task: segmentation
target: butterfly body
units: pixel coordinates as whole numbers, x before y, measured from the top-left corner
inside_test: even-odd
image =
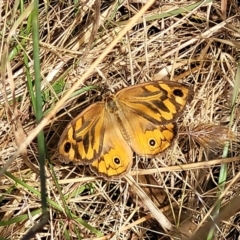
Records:
[[[132,165],[133,151],[143,157],[152,157],[157,155],[169,147],[177,136],[177,126],[174,122],[180,115],[183,111],[187,103],[191,101],[193,96],[193,92],[187,85],[174,82],[156,81],[137,85],[120,90],[117,94],[107,97],[104,101],[95,103],[91,105],[70,122],[62,134],[58,147],[58,151],[62,160],[66,162],[71,161],[76,164],[91,164],[91,169],[95,172],[107,178],[118,177],[129,171]]]

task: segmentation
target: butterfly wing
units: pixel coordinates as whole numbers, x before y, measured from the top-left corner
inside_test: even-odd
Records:
[[[170,123],[163,125],[157,125],[149,121],[149,120],[130,111],[127,114],[128,118],[124,120],[124,125],[127,130],[122,130],[124,136],[126,136],[127,141],[132,148],[134,152],[143,157],[153,157],[164,151],[172,145],[177,136],[177,132],[178,128],[176,123]],[[123,131],[126,131],[125,134]]]
[[[170,122],[174,122],[182,113],[187,103],[191,102],[193,98],[193,90],[188,86],[182,83],[173,82],[169,81],[153,81],[151,82],[145,83],[123,89],[116,94],[116,98],[123,109],[127,108],[138,115],[143,117],[151,122],[159,125],[163,125]]]
[[[103,102],[98,102],[93,104],[87,108],[70,122],[62,134],[58,146],[58,150],[61,160],[65,162],[72,162],[76,164],[88,164],[90,163],[99,157],[102,151],[104,131],[104,111],[105,111]]]
[[[162,152],[169,147],[177,136],[177,126],[174,122],[182,113],[187,103],[191,101],[193,97],[193,91],[187,85],[175,82],[154,81],[152,82],[142,84],[121,90],[116,96],[117,101],[120,109],[122,109],[120,114],[122,123],[124,121],[124,128],[122,128],[122,134],[131,147],[139,156],[152,157]]]
[[[99,159],[95,161],[91,164],[91,170],[95,172],[98,175],[100,175],[106,178],[114,178],[119,177],[129,171],[132,165],[132,160],[133,154],[131,148],[124,138],[120,130],[119,122],[114,113],[106,113],[105,118],[105,125],[106,129],[104,133],[102,153]]]

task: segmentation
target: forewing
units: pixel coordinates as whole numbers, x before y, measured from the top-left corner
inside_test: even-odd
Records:
[[[89,164],[93,161],[97,159],[100,155],[102,151],[104,131],[104,102],[99,102],[94,104],[93,104],[87,108],[70,122],[62,134],[58,146],[58,150],[61,160],[65,162],[72,162],[76,164]]]
[[[140,84],[132,87],[126,88],[118,92],[115,97],[123,109],[128,108],[133,112],[142,117],[155,124],[163,125],[167,123],[174,122],[182,113],[187,103],[191,102],[194,94],[192,89],[188,85],[171,81],[153,81],[146,83]]]

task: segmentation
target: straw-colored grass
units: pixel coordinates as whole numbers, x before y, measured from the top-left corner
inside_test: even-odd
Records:
[[[6,4],[0,3],[1,44],[0,113],[0,167],[7,170],[0,177],[0,239],[20,239],[26,236],[27,232],[40,221],[42,210],[38,156],[46,157],[45,171],[46,189],[49,217],[45,226],[35,235],[36,239],[205,239],[238,239],[239,231],[239,170],[240,150],[238,138],[239,120],[239,36],[239,6],[231,0],[226,6],[224,2],[197,1],[96,1],[54,1],[42,2],[39,6],[39,52],[42,102],[42,114],[46,117],[37,128],[36,114],[39,110],[36,101],[36,64],[33,60],[33,31],[34,5],[10,1]],[[147,160],[134,155],[132,171],[133,180],[129,182],[125,178],[109,181],[94,175],[87,166],[76,166],[60,162],[56,150],[61,133],[71,119],[88,106],[101,99],[110,92],[116,92],[124,87],[144,82],[161,79],[187,83],[192,86],[195,93],[193,100],[178,120],[179,136],[171,148],[157,158]],[[157,219],[159,214],[150,208],[156,206],[167,218],[171,225],[171,230],[164,229]],[[35,136],[44,125],[44,133],[47,152],[39,152],[39,142]],[[154,2],[139,20],[134,18],[145,4]],[[58,103],[69,89],[74,92],[67,101]],[[150,198],[150,207],[141,197],[141,192]],[[111,45],[122,33],[126,32],[110,50]],[[24,149],[24,142],[28,135],[29,147]],[[99,56],[103,57],[97,66],[93,65]],[[15,158],[14,154],[18,149],[22,153]]]

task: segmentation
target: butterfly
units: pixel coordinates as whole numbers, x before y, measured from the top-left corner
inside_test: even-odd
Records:
[[[194,93],[192,89],[188,85],[171,81],[153,81],[124,88],[116,93],[107,97],[102,101],[94,103],[85,109],[68,124],[61,136],[58,145],[58,151],[60,159],[64,162],[72,162],[75,164],[88,164],[93,172],[108,179],[121,177],[129,171],[132,165],[133,151],[140,156],[152,158],[169,148],[177,136],[177,125],[175,122],[183,112],[186,105],[192,101]]]

